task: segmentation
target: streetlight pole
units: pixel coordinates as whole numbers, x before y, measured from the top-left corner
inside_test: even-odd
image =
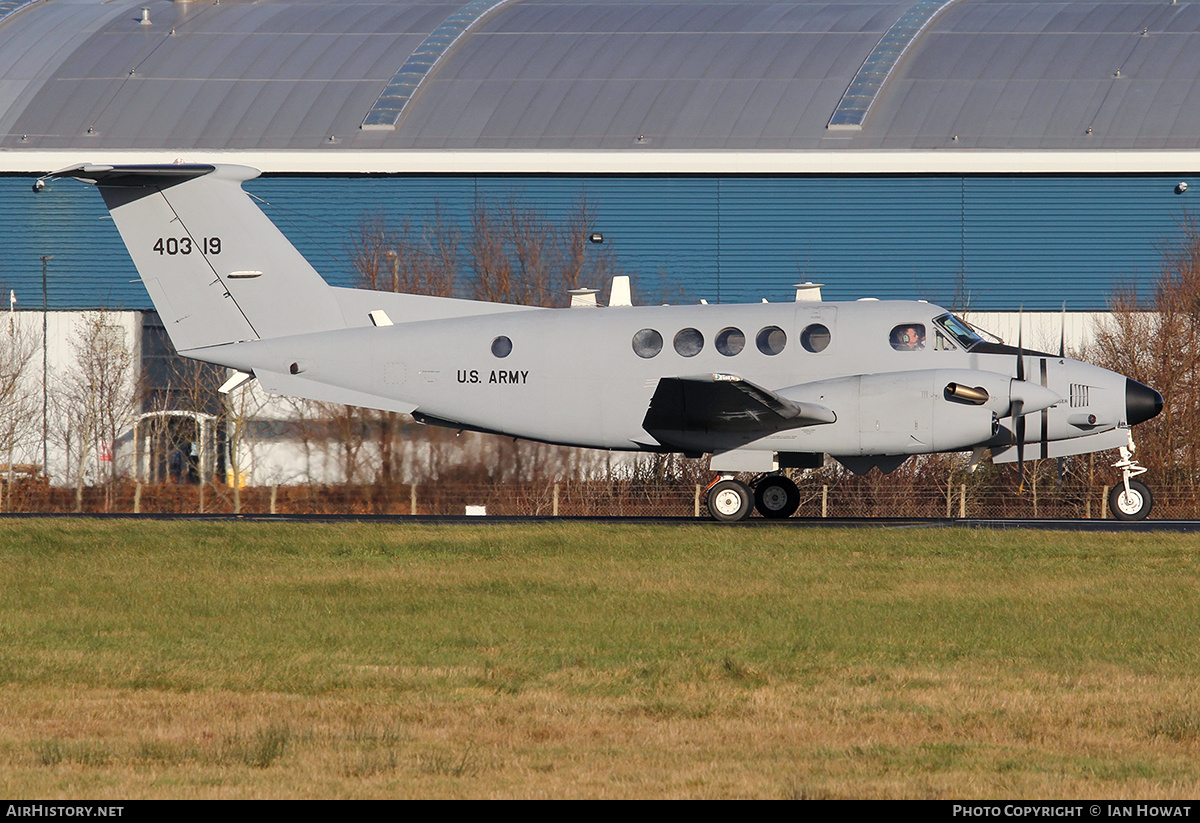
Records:
[[[47,275],[48,261],[53,259],[54,255],[42,255],[40,259],[42,264],[43,320],[43,366],[42,370],[43,384],[42,424],[43,446],[43,476],[48,480],[49,476],[48,471],[48,298]]]

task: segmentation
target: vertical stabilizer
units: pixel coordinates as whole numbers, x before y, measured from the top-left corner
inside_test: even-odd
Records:
[[[91,182],[99,188],[134,263],[176,349],[182,351],[243,341],[341,328],[345,324],[328,285],[243,191],[240,184],[259,175],[254,168],[224,165],[100,166],[85,165],[55,173]]]

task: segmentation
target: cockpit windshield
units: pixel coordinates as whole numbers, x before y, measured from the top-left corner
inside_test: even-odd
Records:
[[[982,342],[982,338],[971,329],[966,323],[950,314],[946,314],[936,318],[934,322],[944,330],[962,349],[969,349],[976,344]]]

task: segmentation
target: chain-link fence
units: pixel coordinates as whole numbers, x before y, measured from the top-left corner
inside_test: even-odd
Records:
[[[541,516],[648,516],[707,517],[704,486],[688,481],[667,482],[615,480],[607,481],[473,483],[249,487],[235,492],[226,486],[120,483],[112,487],[88,487],[77,500],[76,490],[31,482],[4,483],[0,510],[10,512],[53,512],[168,513],[341,514]],[[844,476],[833,483],[822,477],[798,479],[801,498],[797,518],[931,517],[940,518],[1111,518],[1107,499],[1110,485],[1042,482],[1009,488],[950,481],[940,484],[889,483],[886,478]],[[1152,518],[1200,518],[1200,489],[1156,489]]]

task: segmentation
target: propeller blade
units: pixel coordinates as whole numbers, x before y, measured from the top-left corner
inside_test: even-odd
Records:
[[[1023,411],[1023,401],[1015,399],[1012,403],[1012,414],[1014,422],[1014,433],[1016,438],[1017,458],[1019,478],[1019,491],[1023,491],[1024,477],[1024,450],[1026,435],[1026,423]]]
[[[1018,353],[1016,379],[1021,381],[1025,381],[1024,355],[1023,342],[1023,305],[1019,311],[1018,322]]]
[[[1014,399],[1012,403],[1012,414],[1016,439],[1019,484],[1018,491],[1023,493],[1024,481],[1024,451],[1026,439],[1026,422],[1024,414],[1024,399]],[[1025,353],[1023,343],[1023,305],[1019,308],[1018,323],[1018,351],[1016,380],[1025,381]]]
[[[1060,323],[1060,345],[1058,355],[1060,359],[1065,357],[1065,333],[1066,311],[1065,300],[1062,305],[1062,311]]]

